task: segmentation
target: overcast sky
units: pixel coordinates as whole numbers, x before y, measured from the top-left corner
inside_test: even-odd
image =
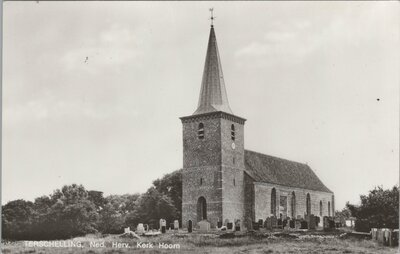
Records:
[[[387,188],[399,183],[399,2],[262,2],[4,2],[3,59],[3,124],[2,203],[21,198],[30,200],[49,193],[65,184],[80,183],[90,190],[104,191],[105,195],[144,192],[155,179],[182,167],[182,128],[179,117],[193,114],[197,105],[210,26],[208,7],[214,7],[216,33],[229,101],[234,114],[248,119],[245,125],[245,148],[251,150],[309,164],[324,183],[335,193],[337,209],[341,209],[347,201],[358,203],[360,195],[379,185]]]

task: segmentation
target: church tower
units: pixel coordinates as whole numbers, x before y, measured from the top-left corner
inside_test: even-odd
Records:
[[[211,223],[211,227],[216,227],[219,220],[225,226],[227,221],[232,222],[239,220],[243,223],[245,214],[244,151],[244,124],[246,120],[234,115],[229,105],[224,80],[214,27],[211,25],[199,100],[197,109],[192,115],[180,118],[183,125],[183,168],[182,179],[183,185],[182,192],[182,221],[184,228],[190,219],[195,226],[200,220],[206,220]]]

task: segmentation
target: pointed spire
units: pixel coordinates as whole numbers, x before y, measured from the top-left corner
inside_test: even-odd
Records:
[[[202,80],[200,96],[197,109],[192,115],[207,113],[211,112],[222,111],[228,113],[233,114],[230,108],[225,87],[223,75],[220,58],[218,50],[216,38],[213,25],[211,25],[210,33],[207,52],[204,69]]]

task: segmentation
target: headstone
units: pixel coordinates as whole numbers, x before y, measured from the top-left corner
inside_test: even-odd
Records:
[[[316,227],[316,220],[314,215],[309,215],[308,218],[308,229],[315,229]]]
[[[160,231],[162,228],[162,226],[166,226],[166,220],[164,219],[160,219],[159,223],[160,225]]]
[[[144,227],[142,223],[139,223],[137,227],[136,232],[138,234],[144,234],[145,232],[145,231]]]
[[[293,219],[292,218],[289,222],[290,229],[291,228],[295,228],[295,220]]]
[[[163,234],[166,233],[166,227],[164,224],[161,228],[161,231]]]
[[[128,228],[124,228],[124,233],[129,233],[130,231],[130,227],[126,227]]]
[[[176,220],[174,222],[174,229],[177,230],[179,229],[179,222],[180,221]]]
[[[371,228],[371,236],[372,240],[377,240],[377,228]]]
[[[329,218],[326,216],[324,216],[323,219],[323,228],[325,229],[329,229]]]
[[[146,232],[150,231],[149,230],[149,225],[148,224],[144,224],[145,233]]]
[[[174,228],[174,223],[170,223],[170,230],[173,230]]]
[[[295,220],[295,227],[296,229],[300,229],[301,227],[301,220]]]
[[[270,217],[269,216],[266,220],[266,224],[265,222],[266,226],[265,225],[266,229],[271,230],[272,228],[272,218]]]
[[[308,228],[308,224],[306,220],[301,220],[301,225],[300,229],[307,229]]]
[[[278,224],[278,221],[276,217],[274,216],[272,217],[271,218],[271,227],[273,228],[277,228]]]
[[[198,230],[205,232],[210,231],[210,223],[208,221],[204,220],[202,222],[201,220],[198,224],[200,229]]]
[[[258,222],[259,227],[263,227],[263,220],[261,219],[259,219]]]
[[[232,222],[228,222],[227,224],[227,228],[228,230],[232,230],[233,228],[233,223]]]
[[[222,226],[222,221],[218,221],[217,224],[217,228],[221,228]]]
[[[253,229],[255,230],[259,230],[260,226],[259,228],[259,223],[257,222],[252,222]]]
[[[189,220],[188,223],[188,233],[191,233],[193,230],[193,225],[191,220]]]
[[[240,220],[236,220],[235,225],[235,231],[240,231],[241,227],[241,224],[240,226],[241,222]]]
[[[280,217],[277,221],[277,227],[279,228],[283,228],[283,222],[281,218]]]

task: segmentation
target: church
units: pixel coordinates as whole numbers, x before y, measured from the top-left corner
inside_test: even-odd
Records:
[[[302,218],[311,214],[322,217],[334,215],[334,193],[326,187],[308,165],[248,150],[244,146],[244,127],[247,120],[234,114],[229,105],[214,27],[211,25],[202,80],[198,107],[192,115],[180,118],[183,126],[182,212],[182,223],[185,228],[190,220],[196,225],[199,221],[207,220],[214,229],[220,221],[224,226],[229,222],[239,222],[242,229],[251,228],[251,221],[265,220],[267,217],[274,216],[282,218]]]

